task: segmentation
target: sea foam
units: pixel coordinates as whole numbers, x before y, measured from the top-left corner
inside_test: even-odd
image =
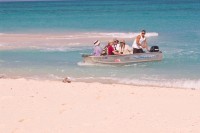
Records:
[[[200,90],[200,79],[193,80],[189,79],[170,79],[158,80],[150,79],[146,80],[140,79],[134,79],[122,78],[104,77],[98,77],[100,78],[95,77],[88,79],[89,78],[85,77],[84,78],[80,80],[83,81],[87,82],[89,79],[89,82],[93,81],[97,82],[106,83],[123,84],[131,85],[142,86],[162,87],[163,87],[187,89]],[[81,79],[76,79],[79,80]]]
[[[118,82],[124,84],[129,84],[145,86],[152,86],[163,87],[167,87],[189,89],[198,89],[199,91],[200,87],[200,79],[193,80],[189,79],[171,79],[159,80],[147,79],[149,80],[133,79],[114,79]]]

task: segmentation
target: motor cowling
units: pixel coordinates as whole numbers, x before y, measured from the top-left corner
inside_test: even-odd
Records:
[[[151,46],[150,51],[151,52],[159,52],[159,47],[157,46]]]

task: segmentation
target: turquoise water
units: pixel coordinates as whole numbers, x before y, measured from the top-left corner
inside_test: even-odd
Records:
[[[200,0],[180,0],[176,1],[168,0],[154,0],[150,1],[144,0],[142,1],[138,0],[134,1],[128,0],[106,0],[102,1],[98,0],[74,0],[72,1],[30,2],[0,2],[0,50],[2,46],[12,45],[14,49],[2,49],[0,52],[0,75],[4,75],[8,77],[18,77],[46,79],[62,79],[69,75],[74,81],[96,81],[108,83],[119,83],[141,85],[147,85],[173,87],[200,89],[200,11]],[[7,44],[1,42],[1,35],[18,34],[42,34],[47,35],[50,33],[55,34],[60,33],[65,34],[76,33],[81,35],[87,33],[89,37],[91,33],[103,33],[104,36],[116,33],[123,33],[124,37],[128,36],[130,32],[140,32],[141,29],[146,29],[149,34],[152,34],[148,38],[149,45],[158,45],[164,54],[164,58],[162,62],[139,63],[127,66],[116,67],[114,66],[93,66],[82,63],[81,53],[91,53],[92,49],[91,42],[85,43],[80,39],[77,46],[58,46],[50,47],[41,43],[42,48],[23,48],[19,49],[15,43]],[[130,46],[132,42],[130,39],[127,41]],[[100,36],[96,37],[101,40]],[[159,35],[152,35],[156,33]]]

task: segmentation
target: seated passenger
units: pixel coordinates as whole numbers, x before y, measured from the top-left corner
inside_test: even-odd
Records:
[[[119,40],[116,38],[113,39],[114,43],[113,47],[116,52],[118,50],[116,49],[119,44]]]
[[[91,55],[96,56],[100,56],[102,52],[102,48],[100,46],[100,41],[96,40],[94,43],[94,47],[93,54]]]
[[[119,53],[124,54],[131,54],[131,47],[130,49],[129,44],[128,46],[125,42],[125,40],[120,40],[120,45],[116,46],[118,47],[116,48]]]
[[[107,44],[103,49],[101,55],[107,55],[108,49],[109,44]]]
[[[115,41],[111,40],[108,42],[107,51],[107,55],[122,55],[120,53],[116,52],[114,48],[113,49],[114,42]]]

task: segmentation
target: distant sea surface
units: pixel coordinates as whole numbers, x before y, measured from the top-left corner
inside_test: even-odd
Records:
[[[43,79],[60,80],[68,76],[75,81],[110,83],[117,83],[138,85],[151,86],[189,88],[200,89],[200,0],[105,0],[65,0],[67,1],[23,2],[0,2],[0,76],[4,76],[10,78],[22,78]],[[86,53],[92,53],[93,43],[96,39],[102,41],[102,46],[106,45],[107,41],[113,38],[125,39],[127,43],[131,46],[136,36],[144,28],[147,32],[147,38],[149,46],[158,45],[164,56],[163,60],[159,62],[137,63],[125,66],[100,66],[83,64],[81,54]]]

